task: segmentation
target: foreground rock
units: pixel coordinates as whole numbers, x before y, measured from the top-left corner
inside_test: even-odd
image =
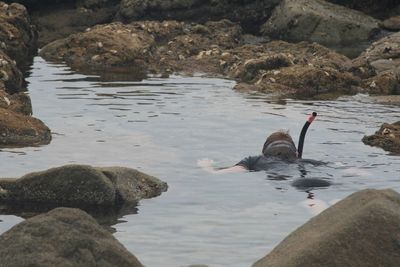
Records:
[[[109,232],[99,225],[94,219],[84,212],[77,209],[59,208],[27,220],[15,226],[0,236],[0,249],[1,265],[11,267],[40,266],[44,267],[57,266],[110,266],[143,267],[136,257],[126,250],[126,248],[115,239]]]
[[[392,124],[384,123],[378,131],[374,134],[370,136],[366,136],[361,140],[368,145],[380,147],[387,151],[395,153],[400,154],[400,121]]]
[[[167,184],[154,177],[145,174],[133,169],[119,167],[97,168],[85,165],[68,165],[55,168],[40,172],[36,172],[25,175],[18,179],[0,179],[0,186],[2,189],[0,193],[0,201],[4,203],[33,203],[54,204],[73,207],[89,208],[92,206],[100,206],[112,208],[127,203],[136,203],[141,199],[154,197],[159,195],[167,190]]]
[[[328,46],[339,46],[353,45],[356,43],[370,41],[379,31],[378,21],[360,12],[355,11],[320,0],[283,0],[279,6],[274,11],[271,17],[262,28],[263,33],[274,38],[289,41],[307,41],[316,42]]]
[[[20,67],[25,66],[31,61],[32,57],[36,54],[37,48],[37,34],[33,27],[29,16],[25,7],[19,4],[14,3],[9,5],[3,2],[0,2],[0,50],[3,50],[10,57],[15,60]]]
[[[400,259],[399,247],[400,225],[400,195],[393,190],[364,190],[355,193],[319,214],[285,238],[273,251],[253,265],[253,267],[282,266],[397,266]]]

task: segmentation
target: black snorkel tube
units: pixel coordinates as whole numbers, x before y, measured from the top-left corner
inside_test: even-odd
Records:
[[[316,112],[313,112],[312,115],[310,115],[303,127],[299,138],[298,147],[298,158],[301,159],[302,157],[304,142],[305,136],[308,129],[310,125],[314,120],[316,118],[317,114]]]

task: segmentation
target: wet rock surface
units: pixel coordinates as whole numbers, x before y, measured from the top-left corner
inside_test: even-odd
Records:
[[[123,21],[128,22],[143,20],[175,20],[191,22],[199,22],[203,23],[210,21],[225,19],[240,23],[248,32],[257,32],[260,25],[265,22],[270,15],[273,9],[282,0],[272,0],[258,1],[252,0],[248,1],[208,0],[204,1],[194,0],[130,0],[122,0],[120,5],[119,16]]]
[[[252,267],[283,266],[396,266],[400,259],[399,248],[400,225],[397,223],[400,219],[400,195],[392,190],[378,190],[368,189],[353,194],[324,211],[293,232],[287,237],[269,254],[255,263]]]
[[[392,152],[396,154],[400,154],[400,121],[392,124],[386,123],[383,124],[380,129],[370,136],[366,136],[361,140],[367,145],[380,147],[385,150]]]
[[[141,267],[143,266],[136,257],[126,250],[126,248],[121,244],[106,230],[101,226],[90,216],[84,212],[78,209],[62,208],[52,210],[48,213],[29,219],[15,226],[0,236],[0,256],[2,260],[1,265],[10,267],[39,266],[114,266]]]
[[[209,22],[203,25],[199,24],[189,24],[175,21],[153,22],[137,22],[127,25],[119,23],[98,26],[84,33],[73,35],[65,39],[54,42],[42,48],[41,55],[48,60],[64,60],[72,67],[81,68],[87,66],[100,69],[104,67],[123,66],[139,67],[149,73],[167,73],[180,72],[187,73],[202,72],[210,74],[227,76],[235,79],[240,83],[236,88],[245,89],[254,89],[260,91],[309,97],[331,94],[354,94],[359,83],[359,79],[345,70],[344,66],[351,64],[349,59],[317,44],[304,43],[292,44],[281,41],[256,44],[247,44],[240,26],[227,20],[215,22]],[[126,49],[126,43],[133,45]]]
[[[400,33],[394,33],[375,42],[368,48],[357,58],[352,61],[351,67],[351,71],[358,76],[364,79],[363,83],[363,87],[373,94],[391,94],[395,95],[400,93]]]
[[[320,0],[284,0],[274,11],[271,17],[262,27],[262,33],[277,39],[289,41],[309,41],[318,43],[329,46],[343,46],[353,44],[359,42],[366,42],[372,39],[379,31],[378,21],[360,12],[355,11]]]
[[[75,207],[89,208],[92,206],[116,207],[125,204],[135,204],[141,199],[154,197],[159,195],[167,190],[167,184],[154,177],[147,175],[136,170],[122,167],[96,168],[85,165],[67,165],[61,167],[53,168],[45,171],[30,173],[18,179],[4,179],[0,180],[0,186],[3,190],[0,195],[0,201],[3,203],[36,203],[64,205]]]
[[[7,4],[3,2],[0,2],[0,49],[4,51],[7,55],[17,62],[20,67],[28,64],[37,50],[37,33],[32,24],[26,8],[24,6],[15,3],[11,4]]]
[[[11,147],[34,146],[42,145],[47,144],[51,141],[51,134],[49,128],[41,121],[35,118],[13,111],[9,109],[0,108],[0,147]]]

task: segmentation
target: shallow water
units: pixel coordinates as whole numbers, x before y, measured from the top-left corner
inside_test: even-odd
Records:
[[[31,148],[3,149],[0,154],[2,165],[1,177],[17,177],[30,172],[70,163],[78,163],[106,166],[116,165],[137,168],[169,183],[169,190],[160,197],[141,201],[137,214],[126,215],[114,227],[117,231],[114,235],[148,267],[174,267],[192,264],[207,264],[211,267],[227,266],[234,267],[249,266],[268,252],[288,234],[325,207],[355,191],[366,188],[392,188],[399,191],[400,157],[391,155],[378,148],[366,146],[360,140],[366,134],[372,134],[384,122],[400,121],[400,107],[373,104],[363,95],[332,101],[316,101],[274,100],[265,95],[236,92],[232,90],[234,83],[228,80],[200,77],[186,77],[174,76],[167,79],[153,78],[140,82],[103,82],[99,77],[76,74],[63,65],[48,64],[37,56],[28,79],[35,116],[43,120],[53,131],[53,142],[47,146]],[[204,158],[213,159],[216,166],[229,166],[249,155],[258,154],[267,135],[278,129],[289,129],[296,141],[307,115],[315,110],[320,114],[307,133],[303,157],[325,161],[327,165],[283,165],[268,172],[252,172],[236,174],[210,174],[197,166],[197,161]],[[330,187],[312,191],[314,199],[309,199],[311,193],[298,190],[289,184],[299,177],[326,179],[334,184]],[[0,232],[3,232],[22,219],[3,215],[0,219]]]

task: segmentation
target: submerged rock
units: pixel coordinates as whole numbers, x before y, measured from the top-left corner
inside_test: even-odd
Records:
[[[369,189],[355,193],[324,211],[293,232],[288,236],[266,256],[255,263],[252,267],[283,266],[397,266],[400,259],[399,247],[400,225],[400,195],[392,190],[373,190]]]
[[[364,136],[362,140],[367,145],[380,147],[387,151],[394,152],[392,153],[400,154],[400,121],[392,124],[384,123],[378,131],[374,134],[370,136]]]
[[[280,5],[276,7],[271,17],[262,27],[263,33],[274,38],[289,41],[307,41],[316,42],[328,46],[337,46],[354,45],[354,43],[368,41],[372,39],[379,31],[378,21],[360,12],[352,10],[320,0],[283,0]]]
[[[141,199],[154,197],[159,195],[167,190],[167,184],[154,177],[145,174],[133,169],[120,167],[96,168],[85,165],[68,165],[55,168],[40,172],[36,172],[25,175],[18,179],[4,179],[0,180],[0,186],[3,190],[0,194],[0,202],[13,204],[18,203],[36,203],[65,205],[71,207],[80,207],[84,208],[92,206],[116,207],[128,203],[136,203]]]
[[[37,52],[37,32],[32,24],[26,8],[24,6],[15,3],[11,4],[7,4],[3,2],[0,2],[0,50],[3,50],[10,57],[16,61],[19,66],[25,66]]]
[[[136,257],[133,255],[106,230],[87,214],[79,209],[61,208],[57,208],[45,214],[34,217],[18,224],[0,236],[0,249],[1,265],[11,267],[40,266],[44,267],[57,266],[110,266],[143,267]]]

